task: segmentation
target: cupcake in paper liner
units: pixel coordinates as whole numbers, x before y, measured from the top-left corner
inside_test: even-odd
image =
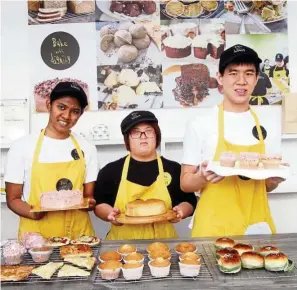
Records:
[[[179,243],[175,248],[176,253],[180,255],[187,252],[194,252],[194,254],[197,250],[197,246],[191,243],[187,242],[181,242],[183,243]]]
[[[154,250],[149,253],[148,257],[150,261],[156,260],[158,258],[168,259],[170,262],[171,256],[171,252],[168,250]]]
[[[105,251],[107,252],[102,252],[99,257],[99,260],[101,263],[109,261],[116,261],[121,262],[122,258],[122,256],[118,253],[114,251]]]
[[[121,262],[115,261],[107,261],[98,265],[98,269],[101,275],[101,278],[105,280],[114,280],[118,278],[121,270],[122,264]]]
[[[130,254],[135,253],[137,252],[137,248],[135,246],[127,244],[125,244],[121,246],[117,249],[117,253],[121,255],[124,258]]]
[[[182,276],[189,277],[194,277],[199,275],[201,266],[200,264],[201,263],[196,260],[184,260],[180,262],[179,263],[180,273]]]
[[[135,252],[137,253],[132,253],[128,255],[125,257],[124,258],[124,262],[127,263],[136,263],[134,262],[143,263],[144,261],[144,256],[142,254]]]
[[[125,280],[139,280],[142,276],[144,266],[142,263],[136,262],[132,262],[130,263],[124,264],[122,267],[123,277],[124,275]]]
[[[181,254],[179,257],[179,261],[188,260],[194,260],[200,262],[201,258],[202,257],[198,254],[193,252],[188,252]]]
[[[153,251],[160,250],[166,250],[170,251],[170,250],[167,244],[160,242],[154,242],[150,244],[149,244],[146,249],[146,250],[148,253],[148,254]]]
[[[159,278],[168,276],[170,272],[170,268],[171,264],[169,260],[168,259],[158,258],[148,263],[152,276],[155,277]]]

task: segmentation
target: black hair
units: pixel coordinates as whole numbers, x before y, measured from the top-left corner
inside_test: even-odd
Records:
[[[239,57],[231,61],[225,65],[219,68],[219,71],[221,75],[224,75],[224,73],[226,69],[229,65],[254,65],[256,70],[256,74],[258,75],[260,71],[259,62],[253,57],[245,56],[241,56],[243,57]]]

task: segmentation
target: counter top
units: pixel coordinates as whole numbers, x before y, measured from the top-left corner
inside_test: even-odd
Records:
[[[126,283],[122,278],[113,282],[101,280],[96,269],[93,270],[92,275],[89,280],[83,281],[78,280],[73,282],[68,281],[62,282],[33,283],[11,284],[2,285],[3,288],[12,289],[27,289],[34,290],[41,289],[45,290],[50,289],[98,289],[146,289],[150,290],[161,289],[241,289],[268,289],[278,289],[282,288],[293,289],[297,289],[297,270],[296,265],[292,272],[282,273],[273,273],[262,270],[243,270],[237,274],[228,275],[220,273],[215,263],[215,251],[213,246],[214,238],[203,238],[199,239],[193,239],[189,240],[198,246],[198,251],[202,256],[200,275],[196,278],[181,278],[178,273],[178,267],[176,262],[177,256],[173,256],[172,261],[172,265],[171,276],[163,279],[154,279],[148,274],[149,269],[144,269],[143,281]],[[233,238],[237,241],[249,243],[257,247],[265,245],[274,245],[279,247],[292,260],[297,264],[297,234],[277,234],[279,235],[239,236]],[[146,247],[153,240],[144,240],[138,241],[133,240],[129,241],[103,241],[99,249],[99,252],[112,249],[115,250],[122,244],[127,243],[131,243],[137,246],[139,252],[144,252]],[[167,243],[172,250],[176,244],[182,241],[189,241],[188,239],[178,239],[174,240],[159,240]]]

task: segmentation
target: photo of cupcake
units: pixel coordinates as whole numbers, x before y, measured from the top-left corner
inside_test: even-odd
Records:
[[[122,270],[123,274],[125,280],[138,280],[142,277],[143,269],[144,266],[143,263],[135,262],[133,263],[127,263],[122,266]]]
[[[158,258],[155,260],[151,261],[148,263],[151,273],[152,276],[155,277],[159,278],[168,276],[170,272],[170,268],[171,264],[169,260],[168,259]]]
[[[183,260],[179,262],[180,273],[182,276],[189,277],[194,277],[199,275],[201,266],[200,262],[196,260]]]
[[[206,59],[206,58],[208,54],[208,39],[200,35],[199,35],[195,37],[192,42],[193,52],[194,50],[194,56],[199,59]]]
[[[113,280],[118,278],[121,270],[122,265],[123,264],[117,261],[111,260],[112,261],[107,261],[99,264],[97,267],[101,275],[101,278],[105,280]]]
[[[191,55],[191,46],[192,42],[191,39],[186,37],[179,34],[176,34],[178,35],[167,37],[167,38],[163,40],[164,47],[165,49],[165,53],[168,58],[184,58]]]
[[[173,35],[177,35],[178,34],[182,35],[186,37],[190,37],[191,39],[195,38],[198,33],[198,23],[193,21],[194,22],[181,22],[183,23],[178,22],[176,23],[172,21],[172,24],[169,25],[170,30],[171,30]]]
[[[222,56],[221,55],[225,48],[225,41],[219,36],[214,36],[216,37],[212,37],[209,41],[209,50],[211,57],[213,57],[214,59],[218,59]]]

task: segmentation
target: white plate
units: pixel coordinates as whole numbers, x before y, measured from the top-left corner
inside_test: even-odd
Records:
[[[292,174],[291,169],[290,167],[284,166],[280,166],[280,168],[276,169],[242,169],[234,167],[233,168],[220,166],[220,162],[210,162],[207,168],[207,170],[208,170],[212,171],[221,176],[244,176],[253,179],[257,180],[261,180],[266,179],[270,177],[280,177],[286,179]]]
[[[114,18],[118,20],[129,20],[146,21],[150,21],[156,18],[159,14],[160,13],[159,8],[160,6],[158,2],[155,4],[157,4],[157,8],[156,12],[151,15],[148,15],[143,13],[137,17],[131,17],[124,14],[118,13],[114,12],[116,13],[111,12],[110,9],[111,1],[109,0],[96,0],[96,4],[99,10],[101,11],[108,16],[112,18]]]

